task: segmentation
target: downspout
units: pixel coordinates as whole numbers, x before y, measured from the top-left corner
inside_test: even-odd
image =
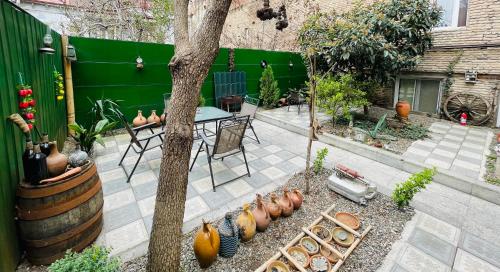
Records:
[[[63,35],[62,38],[63,60],[64,68],[65,82],[66,90],[65,95],[66,93],[67,113],[67,124],[71,124],[75,123],[75,117],[74,98],[73,85],[72,76],[71,61],[67,59],[67,47],[69,43],[67,35]],[[68,128],[68,132],[71,136],[74,132]]]

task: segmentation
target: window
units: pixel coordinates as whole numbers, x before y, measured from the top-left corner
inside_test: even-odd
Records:
[[[439,6],[443,9],[442,19],[438,27],[459,27],[466,26],[467,18],[468,0],[435,0],[438,6]]]
[[[404,78],[400,78],[396,85],[395,98],[395,103],[401,100],[405,100],[409,102],[413,111],[417,111],[431,113],[438,113],[439,109],[441,94],[441,79],[424,79]]]

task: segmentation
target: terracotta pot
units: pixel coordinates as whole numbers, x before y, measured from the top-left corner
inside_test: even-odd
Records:
[[[241,241],[244,242],[250,241],[254,236],[256,232],[256,222],[254,217],[251,211],[250,210],[250,204],[247,203],[243,205],[243,210],[241,214],[237,217],[236,223],[240,231]]]
[[[166,119],[166,113],[162,113],[164,114],[161,114],[160,119],[161,122],[164,123]]]
[[[68,157],[65,155],[59,152],[57,148],[57,141],[52,141],[54,142],[50,142],[50,154],[47,158],[47,166],[50,176],[57,176],[65,172],[66,167],[68,164]]]
[[[404,118],[408,118],[409,114],[411,110],[411,106],[408,101],[402,100],[400,101],[398,101],[396,105],[396,111],[398,116]]]
[[[269,213],[272,220],[276,220],[277,218],[281,216],[281,214],[282,210],[280,205],[279,204],[278,196],[274,193],[271,193],[271,200],[268,204],[267,202],[267,208]]]
[[[197,233],[195,237],[193,247],[196,258],[201,268],[208,268],[216,259],[220,246],[220,238],[218,233],[216,229],[211,226],[210,224],[203,221],[203,225],[201,229]]]
[[[256,227],[257,231],[262,232],[266,230],[269,225],[271,221],[271,218],[267,209],[266,205],[265,205],[261,195],[257,194],[256,202],[257,206],[256,207],[252,212],[256,222]]]
[[[295,210],[300,208],[303,202],[304,197],[303,196],[301,192],[297,189],[294,189],[290,195],[293,205]]]
[[[286,217],[290,216],[293,212],[294,210],[294,206],[289,193],[288,189],[284,189],[284,191],[283,195],[280,199],[279,203],[281,207],[282,211],[281,216]]]
[[[161,120],[159,116],[157,116],[156,111],[157,110],[152,110],[151,114],[147,119],[147,123],[156,123],[156,125],[161,125]]]
[[[141,126],[147,124],[147,119],[142,115],[142,111],[140,110],[138,110],[138,114],[133,120],[133,126],[136,127]]]

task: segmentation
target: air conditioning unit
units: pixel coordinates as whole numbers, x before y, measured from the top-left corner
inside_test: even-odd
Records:
[[[477,81],[477,71],[473,70],[467,70],[465,73],[465,82],[468,83],[476,83]]]

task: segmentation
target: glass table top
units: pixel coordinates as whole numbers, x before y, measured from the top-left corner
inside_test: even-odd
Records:
[[[205,106],[207,107],[198,107],[197,110],[195,117],[195,123],[201,123],[219,120],[228,118],[233,117],[233,114],[215,107],[209,106]]]

